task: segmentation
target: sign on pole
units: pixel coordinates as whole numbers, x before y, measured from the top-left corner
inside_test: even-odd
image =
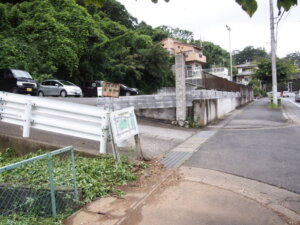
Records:
[[[104,84],[103,82],[102,89],[102,96],[105,97],[112,97],[117,98],[119,97],[120,89],[120,84],[105,82]]]
[[[97,87],[97,95],[98,97],[102,97],[103,96],[102,87]]]
[[[130,107],[124,109],[118,110],[110,113],[110,117],[111,127],[113,134],[114,142],[117,143],[117,142],[125,140],[138,134],[138,130],[136,117],[134,111],[134,107]]]

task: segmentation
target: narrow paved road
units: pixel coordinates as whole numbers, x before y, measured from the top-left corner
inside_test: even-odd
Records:
[[[233,113],[227,118],[219,123],[212,125],[200,130],[197,134],[183,143],[181,147],[177,147],[171,151],[175,153],[179,151],[194,152],[189,160],[184,163],[179,169],[179,177],[175,177],[164,183],[159,191],[142,204],[141,208],[122,225],[147,225],[158,224],[171,225],[200,224],[211,225],[215,224],[222,225],[252,225],[297,224],[296,221],[300,221],[300,197],[299,193],[300,189],[300,141],[298,137],[300,126],[293,124],[283,115],[282,110],[267,109],[268,99],[263,99],[254,102],[243,108]]]
[[[266,109],[267,100],[260,100],[253,103],[244,108],[242,112],[236,116],[220,131],[200,148],[185,165],[188,166],[215,170],[240,176],[270,184],[298,193],[300,193],[300,140],[299,136],[300,130],[300,126],[290,125],[283,116],[281,110]]]

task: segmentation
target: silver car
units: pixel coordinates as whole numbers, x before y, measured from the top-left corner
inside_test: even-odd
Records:
[[[70,96],[75,96],[79,97],[82,96],[82,92],[81,88],[72,83],[68,81],[62,80],[44,80],[40,85],[38,89],[38,96],[59,96],[63,97]]]

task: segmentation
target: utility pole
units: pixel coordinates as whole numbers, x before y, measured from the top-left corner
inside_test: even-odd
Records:
[[[230,80],[233,81],[232,70],[232,58],[231,43],[231,29],[227,24],[226,27],[229,32],[229,46],[230,60]]]
[[[274,30],[274,19],[273,4],[273,0],[269,0],[270,2],[270,20],[271,38],[271,51],[272,69],[272,90],[273,100],[273,104],[277,106],[278,105],[277,86],[277,80],[276,61],[276,48]]]

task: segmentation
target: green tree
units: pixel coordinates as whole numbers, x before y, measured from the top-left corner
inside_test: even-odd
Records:
[[[256,12],[258,6],[256,0],[236,0],[237,3],[241,6],[243,10],[247,12],[250,17]],[[297,0],[277,0],[277,7],[280,13],[283,9],[285,11],[289,11],[289,9],[293,6],[297,5]],[[151,0],[152,2],[156,3],[159,1],[157,0]],[[167,2],[169,2],[169,0],[164,0]]]
[[[55,76],[59,78],[75,77],[78,68],[80,55],[84,53],[85,47],[90,35],[93,31],[92,27],[96,25],[90,16],[84,8],[78,5],[72,0],[41,0],[39,1],[28,1],[13,5],[0,3],[1,8],[5,7],[6,15],[6,29],[0,31],[0,42],[5,44],[1,45],[1,55],[0,60],[2,67],[14,67],[30,71],[36,78],[43,77]]]
[[[207,61],[203,66],[205,67],[203,68],[222,67],[229,67],[229,53],[218,45],[215,45],[214,43],[206,41],[202,42],[199,40],[197,40],[193,42],[195,45],[202,46],[203,48],[203,53],[206,57]]]
[[[252,46],[247,46],[241,51],[234,51],[237,52],[233,55],[233,59],[236,65],[237,64],[242,64],[248,62],[250,62],[261,59],[262,58],[267,58],[268,56],[268,55],[264,48],[255,48]]]
[[[179,28],[175,28],[168,26],[160,26],[157,28],[159,28],[169,34],[169,37],[174,38],[174,39],[188,43],[192,42],[193,40],[193,32],[186,30],[181,29]]]
[[[148,93],[161,87],[170,85],[174,87],[174,77],[170,69],[171,65],[170,57],[166,50],[153,43],[150,36],[137,34],[137,33],[130,31],[129,32],[100,44],[96,46],[93,53],[97,58],[102,74],[99,74],[102,79],[114,82],[124,83],[130,86],[138,87],[143,93]]]
[[[137,87],[143,92],[150,92],[155,89],[172,83],[172,73],[170,69],[170,57],[165,50],[161,49],[152,42],[166,34],[162,30],[144,26],[134,29],[128,27],[134,27],[132,19],[123,6],[112,0],[107,1],[107,6],[101,9],[93,4],[86,6],[74,0],[35,0],[33,1],[23,1],[18,4],[0,3],[0,61],[1,67],[24,69],[28,71],[39,81],[48,78],[66,79],[77,83],[84,80],[99,79],[126,84]],[[117,15],[123,14],[122,18]]]
[[[297,52],[290,53],[286,55],[285,59],[292,62],[293,64],[294,62],[294,65],[300,66],[300,52],[297,51]]]
[[[254,97],[257,98],[262,97],[266,97],[267,95],[267,93],[266,92],[262,90],[261,85],[261,81],[257,79],[253,78],[255,79],[251,79],[251,82],[250,80],[249,85],[251,85],[253,90]]]
[[[137,19],[130,14],[122,4],[115,0],[106,0],[106,1],[101,9],[104,13],[106,13],[111,20],[118,22],[128,28],[134,28],[137,23]]]
[[[288,80],[292,78],[296,71],[296,70],[295,66],[291,62],[284,59],[278,59],[277,62],[277,77],[278,83],[284,83]],[[262,81],[263,83],[268,84],[272,82],[272,64],[270,59],[263,59],[258,62],[257,67],[258,65],[258,69],[256,72],[256,78]]]
[[[247,12],[250,17],[256,12],[258,6],[256,0],[236,0],[237,3],[241,6],[243,10]],[[285,11],[289,11],[291,7],[297,5],[297,0],[277,0],[277,7],[279,11],[280,14],[282,10]]]
[[[137,25],[135,29],[139,34],[142,34],[150,36],[154,42],[157,42],[162,40],[168,37],[170,35],[167,32],[158,27],[159,28],[151,28],[153,27],[149,25],[142,21],[142,22]]]

